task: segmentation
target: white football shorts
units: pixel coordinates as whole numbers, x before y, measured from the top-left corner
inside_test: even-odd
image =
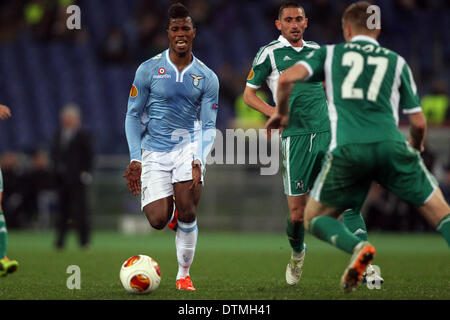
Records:
[[[192,163],[196,150],[196,143],[191,143],[183,147],[169,152],[162,152],[143,150],[142,157],[141,190],[141,211],[148,204],[155,201],[169,196],[174,194],[173,184],[179,182],[192,180]],[[201,180],[203,184],[204,168],[202,168],[202,175]]]

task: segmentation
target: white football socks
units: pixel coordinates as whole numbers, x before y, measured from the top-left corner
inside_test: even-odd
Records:
[[[190,223],[186,223],[178,220],[178,226],[175,241],[177,254],[178,266],[178,273],[176,279],[184,278],[189,275],[189,270],[194,258],[195,251],[198,234],[197,219]]]

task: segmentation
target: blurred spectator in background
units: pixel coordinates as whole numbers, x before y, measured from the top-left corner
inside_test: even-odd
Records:
[[[28,170],[24,177],[25,193],[25,205],[30,221],[34,227],[43,228],[45,229],[50,227],[51,213],[51,206],[55,203],[54,194],[51,190],[55,188],[52,174],[49,167],[49,161],[47,153],[42,150],[36,150],[31,153],[30,165]]]
[[[24,16],[26,24],[29,26],[34,35],[36,39],[43,40],[48,40],[51,35],[51,29],[54,21],[54,17],[55,13],[56,3],[43,0],[32,0],[25,4],[24,11]]]
[[[155,3],[147,1],[142,1],[136,10],[135,19],[138,37],[138,50],[136,60],[141,61],[147,60],[150,57],[152,57],[166,49],[168,45],[167,34],[165,31],[161,33],[161,18],[165,13],[165,9],[162,9],[161,3]]]
[[[101,45],[99,52],[99,54],[102,59],[102,61],[108,64],[125,64],[131,61],[131,54],[124,34],[118,26],[111,28],[105,41]]]
[[[207,0],[192,0],[188,1],[187,6],[189,8],[191,17],[192,17],[193,21],[195,21],[196,27],[197,28],[207,25],[212,16],[210,10],[211,10],[210,5]]]
[[[0,39],[1,41],[5,40],[9,41],[14,39],[17,35],[23,25],[23,5],[22,1],[7,1],[3,0],[5,1],[0,1]]]
[[[69,16],[66,9],[71,5],[76,4],[76,0],[54,0],[50,1],[46,0],[30,0],[24,7],[24,16],[26,24],[28,25],[36,39],[43,41],[54,40],[67,40],[84,39],[86,35],[83,30],[69,30],[66,23]]]
[[[79,233],[79,243],[82,248],[88,248],[89,244],[90,228],[90,224],[89,220],[90,210],[87,197],[87,186],[92,182],[93,156],[92,134],[89,131],[81,127],[81,115],[79,107],[74,104],[68,104],[60,111],[60,119],[61,127],[56,134],[53,141],[51,149],[51,157],[53,164],[53,171],[55,175],[55,185],[58,191],[59,205],[59,218],[57,222],[57,234],[56,247],[60,249],[64,248],[66,236],[70,225],[73,222]]]
[[[253,128],[258,128],[262,121],[264,121],[262,127],[264,127],[265,117],[249,111],[244,108],[250,109],[243,104],[242,91],[242,86],[246,80],[246,75],[243,73],[236,70],[233,65],[227,62],[223,62],[220,66],[218,72],[221,81],[220,84],[219,99],[221,106],[221,112],[218,116],[218,119],[225,119],[224,127],[229,128],[242,128],[244,129],[250,127],[248,122],[252,122],[256,126]],[[265,96],[265,93],[261,91],[260,95]]]
[[[423,111],[428,123],[431,125],[442,125],[446,120],[450,120],[449,99],[447,92],[447,88],[445,82],[441,80],[435,80],[432,84],[431,93],[424,96],[421,101]]]
[[[243,92],[235,99],[235,117],[234,122],[231,127],[234,128],[241,128],[245,130],[251,128],[257,129],[264,128],[265,123],[268,119],[265,115],[258,111],[252,108],[249,108],[245,102],[244,103]],[[257,91],[256,95],[262,99],[263,101],[267,102],[267,95],[262,91]]]

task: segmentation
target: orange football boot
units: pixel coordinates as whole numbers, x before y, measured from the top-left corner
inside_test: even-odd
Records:
[[[176,281],[177,289],[180,290],[190,291],[194,291],[196,290],[194,287],[191,279],[190,276],[186,276],[185,278],[181,278]]]
[[[356,289],[357,285],[360,281],[367,267],[373,259],[375,255],[376,250],[369,242],[365,241],[360,243],[354,248],[354,252],[351,259],[350,263],[346,269],[341,279],[341,286],[344,292],[350,292]]]

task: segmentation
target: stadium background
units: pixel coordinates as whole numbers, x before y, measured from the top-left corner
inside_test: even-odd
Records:
[[[10,106],[14,117],[0,124],[0,165],[6,176],[4,205],[9,230],[21,229],[51,230],[58,211],[57,200],[51,186],[30,185],[28,178],[35,170],[50,173],[47,154],[50,141],[59,124],[58,112],[67,103],[77,103],[83,112],[83,125],[94,132],[96,157],[94,176],[89,195],[91,205],[93,230],[108,229],[133,233],[151,231],[139,211],[139,201],[128,193],[122,174],[129,160],[124,128],[124,119],[129,91],[137,65],[167,48],[167,7],[173,2],[158,0],[80,0],[28,1],[13,0],[0,3],[0,103]],[[409,62],[416,80],[421,98],[425,99],[430,127],[427,151],[424,155],[425,162],[437,177],[446,196],[450,201],[450,119],[448,105],[448,94],[450,79],[450,6],[447,1],[385,0],[373,2],[381,7],[383,32],[379,40],[381,44],[398,52]],[[246,76],[257,50],[280,35],[274,25],[280,1],[271,0],[257,1],[194,0],[185,1],[197,26],[194,54],[218,74],[221,86],[217,128],[222,129],[242,126],[242,97]],[[259,176],[259,165],[210,165],[207,171],[207,179],[198,214],[200,227],[204,230],[236,230],[283,231],[287,208],[283,193],[280,173],[274,176]],[[369,229],[420,231],[432,229],[406,204],[375,186],[363,210]],[[304,38],[323,44],[342,41],[339,16],[350,1],[305,0],[301,2],[310,20]],[[81,30],[66,30],[66,6],[77,3],[81,9]],[[407,134],[406,119],[401,117],[402,130]]]

